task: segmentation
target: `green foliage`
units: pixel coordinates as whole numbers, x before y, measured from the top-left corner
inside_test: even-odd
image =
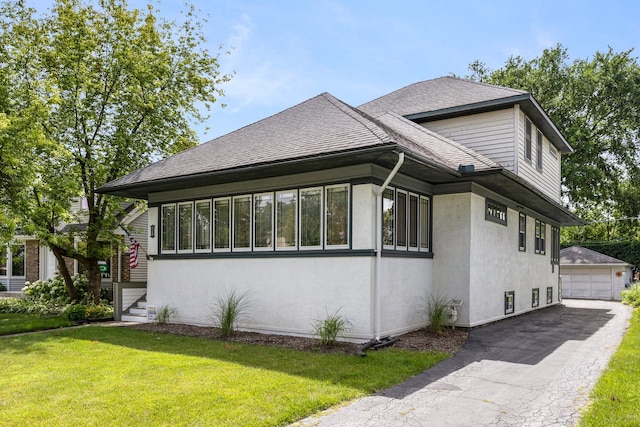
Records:
[[[25,299],[30,302],[37,302],[45,304],[56,305],[61,306],[72,303],[69,297],[65,283],[61,276],[56,272],[53,277],[45,280],[40,280],[33,282],[26,282],[23,290]],[[77,291],[80,300],[87,300],[87,295],[89,282],[85,275],[77,274],[72,277],[73,285]]]
[[[156,318],[157,323],[161,324],[165,324],[169,322],[177,313],[177,308],[167,304],[161,306],[157,313]]]
[[[86,310],[86,318],[90,320],[97,319],[95,320],[101,319],[105,319],[112,318],[114,310],[112,306],[108,304],[102,303],[104,304],[97,305],[91,304],[87,305]]]
[[[217,298],[212,309],[212,318],[214,325],[220,328],[221,336],[228,337],[234,332],[238,322],[242,321],[248,314],[249,309],[248,292],[238,294],[233,290]]]
[[[603,426],[632,427],[640,425],[640,386],[640,350],[640,310],[635,309],[629,327],[623,338],[622,342],[609,362],[607,368],[596,384],[591,394],[590,404],[586,406],[578,424],[579,427],[599,427]]]
[[[220,73],[218,59],[202,47],[205,41],[202,24],[195,15],[193,6],[181,14],[182,20],[167,21],[157,17],[155,7],[129,11],[126,0],[87,2],[72,0],[54,0],[49,8],[33,9],[26,7],[27,2],[4,0],[0,5],[0,186],[0,241],[18,227],[50,247],[60,263],[62,256],[76,259],[86,267],[94,304],[99,302],[99,278],[98,261],[102,258],[102,242],[116,242],[114,231],[121,208],[121,200],[96,193],[99,187],[158,159],[197,145],[191,126],[209,118],[200,109],[203,104],[208,108],[224,93],[219,86],[232,76]],[[61,225],[85,223],[86,227],[60,232]],[[89,207],[80,211],[78,202],[83,197]]]
[[[636,217],[640,214],[640,147],[638,143],[640,124],[640,66],[631,51],[615,52],[610,48],[607,52],[597,52],[589,58],[570,61],[567,50],[559,44],[555,48],[545,49],[541,56],[528,61],[519,56],[509,58],[501,69],[490,70],[478,60],[469,67],[474,74],[470,78],[488,83],[524,90],[533,94],[575,151],[570,155],[562,156],[562,183],[567,203],[581,216],[596,212],[598,219]],[[626,234],[637,235],[640,225],[636,222],[627,224],[635,227]]]
[[[322,345],[329,346],[336,345],[338,337],[343,337],[345,333],[349,332],[352,326],[352,325],[346,316],[339,314],[340,309],[331,314],[328,313],[324,319],[314,319],[313,322],[314,333],[319,337]]]
[[[0,283],[0,291],[6,291],[7,289],[5,285]]]
[[[424,299],[425,307],[425,313],[429,324],[428,326],[431,331],[435,333],[440,333],[444,327],[446,322],[446,310],[451,300],[438,296],[430,295]]]
[[[640,307],[640,283],[636,283],[628,289],[626,289],[621,292],[622,302],[633,307]]]
[[[82,304],[71,304],[66,307],[62,313],[65,318],[71,321],[82,321],[88,319],[87,312],[87,306]]]

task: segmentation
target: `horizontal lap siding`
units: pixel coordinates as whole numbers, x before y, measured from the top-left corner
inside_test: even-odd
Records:
[[[478,114],[471,116],[454,118],[425,123],[422,125],[437,133],[461,144],[479,153],[500,164],[509,170],[515,171],[514,128],[514,114],[512,109]]]

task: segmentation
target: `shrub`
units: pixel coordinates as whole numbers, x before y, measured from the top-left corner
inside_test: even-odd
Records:
[[[223,296],[219,296],[214,304],[212,316],[214,325],[220,328],[221,336],[226,337],[230,336],[235,330],[237,323],[245,317],[248,313],[249,307],[248,296],[248,292],[237,294],[235,289]]]
[[[94,304],[86,306],[86,318],[91,319],[103,319],[113,317],[113,307],[107,304],[93,305]]]
[[[87,319],[87,306],[80,304],[72,304],[67,306],[63,312],[64,317],[68,320],[73,321],[81,321]]]
[[[156,315],[156,319],[157,323],[161,324],[165,324],[169,322],[171,318],[177,314],[177,308],[170,305],[161,306]]]
[[[321,344],[326,346],[335,345],[337,342],[337,338],[342,336],[351,329],[352,324],[351,323],[346,316],[339,314],[340,308],[332,314],[327,313],[327,316],[323,319],[314,319],[313,324],[315,334],[320,338]]]
[[[425,311],[429,325],[430,330],[435,333],[441,333],[446,321],[447,307],[451,300],[433,295],[429,295],[425,300],[426,307]]]
[[[621,294],[623,303],[629,305],[633,307],[640,307],[640,282],[637,282],[629,288],[622,291]]]

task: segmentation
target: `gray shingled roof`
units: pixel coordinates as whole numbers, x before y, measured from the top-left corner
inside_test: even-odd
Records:
[[[527,95],[527,92],[498,86],[491,85],[453,77],[443,77],[412,84],[366,103],[357,108],[375,117],[387,111],[392,111],[404,116],[420,113],[442,110],[461,106],[508,98],[515,96]]]
[[[501,168],[498,164],[463,146],[427,130],[397,115],[387,114],[376,120],[339,100],[328,93],[324,93],[302,103],[255,123],[155,163],[102,186],[101,191],[108,191],[118,187],[231,170],[336,153],[389,145],[397,145],[423,158],[455,171],[459,164],[474,164],[478,170]]]
[[[631,265],[626,262],[604,254],[579,246],[574,246],[560,250],[560,265],[601,265],[614,264]]]

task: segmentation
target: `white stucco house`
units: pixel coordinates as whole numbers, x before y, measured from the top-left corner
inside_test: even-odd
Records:
[[[104,193],[149,201],[149,251],[147,303],[159,306],[169,304],[178,310],[173,322],[209,325],[212,303],[230,290],[247,293],[252,312],[241,328],[268,333],[312,335],[312,321],[338,311],[353,323],[347,338],[356,341],[397,334],[426,326],[425,301],[430,295],[460,301],[456,326],[472,327],[559,302],[559,227],[583,222],[560,204],[560,158],[573,150],[534,98],[526,92],[448,77],[413,84],[355,108],[325,92],[279,113],[117,179],[98,190]]]
[[[562,280],[562,297],[567,298],[621,300],[621,292],[633,283],[633,272],[634,266],[626,262],[590,249],[579,246],[573,246],[560,250],[560,272]]]

